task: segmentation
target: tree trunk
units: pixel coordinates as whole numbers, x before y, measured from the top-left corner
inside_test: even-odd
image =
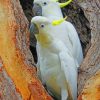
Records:
[[[28,26],[28,22],[24,15],[24,14],[21,8],[20,4],[18,0],[0,0],[0,100],[52,100],[52,99],[47,93],[44,89],[41,83],[37,78],[36,74],[36,70],[34,66],[32,66],[34,63],[32,56],[29,49],[29,37]]]
[[[79,97],[79,100],[91,100],[92,97],[92,100],[99,100],[100,98],[100,1],[98,0],[85,0],[81,2],[79,2],[79,4],[82,8],[84,12],[84,13],[88,20],[90,24],[91,34],[91,46],[79,70],[80,70],[79,72],[78,87],[79,93],[81,93]]]

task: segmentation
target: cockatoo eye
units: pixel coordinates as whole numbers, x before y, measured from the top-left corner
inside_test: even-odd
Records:
[[[40,27],[43,28],[44,28],[45,25],[43,24],[42,23]]]
[[[47,2],[43,2],[44,7],[46,4],[47,6]]]

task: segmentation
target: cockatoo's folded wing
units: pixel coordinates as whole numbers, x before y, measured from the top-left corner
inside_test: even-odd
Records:
[[[73,100],[77,100],[77,65],[73,57],[73,55],[72,57],[69,51],[63,51],[59,53],[59,56],[61,64],[61,69],[64,73],[66,81],[66,87],[68,91],[66,92],[68,92],[68,96],[70,96],[67,98],[73,98]]]
[[[65,21],[64,23],[66,27],[66,29],[68,33],[67,33],[69,37],[71,44],[72,42],[74,53],[74,57],[76,57],[77,61],[78,59],[78,62],[79,66],[83,59],[83,56],[81,44],[79,39],[78,34],[76,31],[76,30],[73,25],[69,22]]]

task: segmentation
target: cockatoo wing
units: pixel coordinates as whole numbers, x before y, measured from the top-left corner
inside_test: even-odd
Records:
[[[77,62],[72,55],[70,51],[65,44],[61,41],[57,39],[56,41],[56,38],[52,45],[52,49],[53,47],[52,52],[53,52],[58,55],[59,60],[58,62],[60,65],[60,72],[58,74],[57,79],[58,77],[58,82],[57,82],[61,88],[61,93],[62,91],[61,96],[62,94],[62,100],[65,99],[67,99],[67,97],[72,100],[73,97],[73,100],[77,100],[77,66],[78,66]],[[66,86],[65,84],[66,82]]]
[[[69,38],[73,46],[74,54],[74,56],[77,60],[79,65],[80,65],[83,59],[83,56],[81,44],[79,39],[78,34],[76,31],[76,30],[73,25],[69,22],[65,21],[66,29],[68,33],[67,33],[69,36]]]
[[[68,98],[71,99],[73,98],[73,100],[77,100],[77,64],[73,57],[70,53],[69,51],[64,49],[63,51],[59,53],[59,57],[61,64],[61,69],[64,73],[66,81],[66,87],[68,91],[67,90],[68,94]]]

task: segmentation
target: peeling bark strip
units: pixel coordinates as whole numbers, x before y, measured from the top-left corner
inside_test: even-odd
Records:
[[[31,54],[29,50],[28,44],[29,42],[28,23],[23,13],[18,0],[0,0],[0,56],[3,62],[3,67],[4,72],[1,72],[0,75],[4,75],[3,74],[5,75],[0,77],[0,78],[6,76],[6,79],[2,78],[2,83],[0,79],[1,85],[0,83],[0,88],[4,88],[6,90],[4,94],[1,90],[3,89],[0,89],[0,94],[2,98],[2,100],[20,100],[20,99],[27,100],[52,100],[52,99],[46,92],[42,86],[42,85],[35,75],[36,73],[35,69],[33,68],[30,62],[30,60],[33,61]],[[6,80],[5,82],[7,83],[2,84],[5,79]],[[32,87],[30,90],[30,84],[32,84],[31,87]],[[5,85],[3,84],[7,84],[7,86],[3,86]],[[8,85],[11,84],[12,84],[12,86]],[[8,81],[11,80],[12,78],[12,81]],[[4,95],[6,94],[6,97]],[[1,65],[2,67],[2,64],[0,64]],[[8,76],[9,74],[9,78]],[[7,94],[5,93],[9,93]],[[16,99],[15,98],[16,96]],[[9,99],[6,99],[7,98]]]
[[[89,21],[91,30],[91,46],[82,64],[80,68],[79,74],[78,85],[78,92],[82,94],[79,95],[79,100],[90,100],[90,96],[92,99],[93,100],[100,100],[100,1],[98,0],[84,0],[80,2],[79,3],[79,4],[82,8],[85,14],[85,15]]]
[[[1,59],[0,60],[0,100],[21,100],[21,96],[20,95],[16,90],[16,88],[14,84],[10,78],[7,74],[3,67],[3,63]]]

